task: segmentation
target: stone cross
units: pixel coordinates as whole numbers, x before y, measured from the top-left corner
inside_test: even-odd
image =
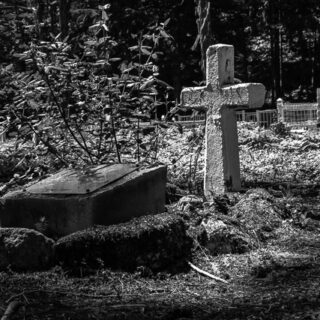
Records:
[[[245,106],[251,108],[258,108],[263,105],[265,96],[265,88],[262,84],[256,83],[244,83],[234,84],[234,48],[232,45],[218,44],[209,47],[207,51],[206,76],[206,86],[200,87],[186,88],[182,90],[181,97],[182,105],[190,108],[206,111],[205,164],[204,189],[205,195],[207,199],[212,199],[213,196],[224,193],[228,191],[236,191],[240,190],[240,172],[238,142],[236,119],[235,111],[236,107]]]

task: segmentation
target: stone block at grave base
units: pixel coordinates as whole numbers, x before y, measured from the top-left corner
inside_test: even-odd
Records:
[[[53,247],[54,241],[48,238],[39,232],[38,231],[22,228],[0,228],[0,270],[8,270],[9,268],[15,271],[32,271],[45,269],[51,266],[53,261]]]
[[[242,197],[240,201],[231,208],[228,214],[229,216],[238,221],[239,224],[243,225],[248,233],[255,237],[260,241],[266,241],[276,237],[277,229],[281,227],[282,221],[281,217],[283,213],[281,204],[269,193],[266,190],[257,188],[247,191]]]
[[[1,198],[0,215],[1,227],[21,227],[35,229],[47,235],[59,237],[96,225],[109,225],[123,222],[139,216],[164,212],[165,201],[166,167],[162,166],[140,169],[136,165],[116,164],[110,166],[102,165],[85,170],[87,171],[64,170],[23,190],[12,192],[7,194]]]
[[[116,225],[106,226],[98,226],[69,235],[58,240],[55,246],[56,259],[58,263],[76,273],[87,270],[86,268],[93,269],[105,267],[115,269],[132,271],[139,267],[146,267],[154,271],[167,270],[178,265],[185,264],[186,259],[190,258],[191,242],[189,238],[186,234],[186,229],[182,218],[176,215],[164,213],[159,215],[147,216],[136,218],[128,222]]]
[[[212,217],[208,219],[204,222],[201,223],[206,233],[206,238],[205,247],[207,248],[211,255],[215,256],[221,254],[239,254],[251,251],[251,249],[258,248],[258,243],[256,239],[248,233],[245,232],[245,228],[237,226]]]

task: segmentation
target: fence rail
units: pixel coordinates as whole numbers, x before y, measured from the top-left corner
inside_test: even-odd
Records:
[[[274,109],[270,110],[248,111],[243,110],[236,112],[236,117],[237,121],[252,122],[257,122],[259,126],[266,127],[270,127],[271,124],[277,121],[277,111]],[[195,123],[202,123],[206,120],[204,115],[200,115],[194,116],[190,115],[188,116],[178,116],[178,122],[183,124],[186,123],[190,124]]]
[[[244,110],[236,112],[236,121],[254,122],[262,127],[269,128],[272,123],[282,122],[289,126],[299,127],[300,126],[312,126],[320,124],[320,103],[288,103],[284,103],[282,99],[277,99],[277,109],[250,111]],[[197,123],[204,123],[205,119],[205,115],[203,114],[192,116],[177,116],[177,122],[186,125],[193,125]],[[9,125],[6,120],[5,122],[0,123],[0,143],[5,143]],[[317,91],[318,97],[318,101],[320,102],[320,90]]]
[[[318,103],[303,103],[299,104],[295,103],[285,103],[280,99],[278,99],[277,107],[279,120],[280,120],[289,126],[301,126],[316,125],[319,121],[319,107]]]
[[[318,103],[283,103],[282,99],[278,99],[277,104],[277,109],[250,111],[244,110],[236,112],[236,117],[237,121],[252,122],[256,123],[262,127],[269,128],[272,123],[280,122],[280,121],[284,123],[288,126],[293,126],[297,127],[302,126],[314,126],[320,123],[320,107]],[[205,119],[205,115],[198,115],[196,116],[178,116],[178,122],[182,123],[182,124],[186,123],[190,124],[195,123],[203,123]],[[319,98],[320,101],[320,95]]]

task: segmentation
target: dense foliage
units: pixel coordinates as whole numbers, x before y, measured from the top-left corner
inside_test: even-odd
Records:
[[[273,100],[282,95],[299,100],[315,98],[315,90],[319,83],[319,32],[320,6],[316,0],[300,0],[290,1],[270,0],[246,1],[242,0],[206,1],[210,3],[212,37],[214,42],[230,43],[234,45],[236,50],[236,74],[239,79],[261,81],[266,85]],[[160,42],[161,52],[156,58],[161,78],[173,86],[177,98],[182,86],[190,85],[194,81],[202,80],[200,64],[200,46],[195,46],[197,37],[196,11],[199,1],[186,0],[178,2],[173,0],[159,1],[138,1],[123,0],[109,2],[111,6],[109,23],[110,34],[119,44],[115,54],[125,60],[131,60],[130,47],[135,44],[140,34],[145,34],[150,26],[153,26],[170,18],[167,28],[172,37]],[[21,63],[13,59],[14,53],[20,52],[29,47],[31,40],[50,40],[51,35],[55,36],[61,31],[63,35],[68,35],[68,42],[73,44],[72,49],[76,53],[81,43],[81,37],[94,23],[97,7],[106,3],[96,0],[89,0],[78,2],[70,0],[53,1],[33,0],[17,0],[13,1],[3,0],[0,4],[1,45],[0,51],[1,62],[6,63],[15,62],[21,69]]]
[[[148,1],[112,0],[107,3],[97,0],[89,0],[78,2],[71,0],[50,1],[36,0],[1,0],[0,5],[0,86],[0,117],[1,127],[10,126],[10,131],[19,132],[20,143],[33,136],[37,154],[50,153],[55,156],[56,165],[133,161],[152,163],[158,158],[158,137],[160,122],[154,132],[145,137],[148,128],[141,128],[140,124],[151,119],[159,119],[163,114],[168,119],[175,108],[182,87],[202,82],[203,78],[201,59],[203,55],[204,41],[230,43],[235,46],[236,58],[236,77],[246,81],[260,81],[268,88],[267,103],[274,103],[277,97],[282,96],[292,100],[315,100],[315,91],[320,81],[319,38],[320,7],[316,0],[301,1],[260,0],[256,1],[232,0],[217,1],[202,0],[164,1],[156,0]]]
[[[93,18],[87,31],[78,36],[75,43],[71,38],[61,39],[60,35],[43,40],[37,38],[31,42],[29,48],[20,52],[14,52],[13,57],[24,65],[24,70],[17,72],[13,66],[1,69],[4,83],[3,93],[6,97],[3,109],[4,114],[10,117],[10,127],[16,126],[23,142],[29,136],[33,136],[37,152],[53,154],[59,163],[66,165],[83,163],[120,162],[128,155],[128,160],[151,162],[156,158],[156,148],[154,144],[154,137],[149,135],[149,140],[142,143],[143,131],[140,127],[140,120],[149,120],[151,115],[157,115],[159,105],[169,109],[168,93],[172,88],[163,81],[158,79],[158,68],[153,61],[157,59],[159,42],[170,38],[165,29],[167,21],[148,28],[145,33],[137,34],[134,38],[135,44],[127,48],[130,53],[130,59],[116,56],[120,44],[109,33],[110,5],[106,5],[90,11]]]

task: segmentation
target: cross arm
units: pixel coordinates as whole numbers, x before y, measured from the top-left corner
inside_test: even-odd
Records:
[[[209,93],[206,86],[202,86],[204,87],[196,87],[186,88],[182,90],[181,95],[181,103],[183,107],[187,107],[198,110],[204,110],[208,109],[209,105],[208,96]]]
[[[227,105],[242,106],[247,106],[250,108],[260,108],[264,104],[265,96],[266,91],[264,85],[257,83],[241,83],[234,85],[229,85],[222,87],[222,94],[223,104]]]

